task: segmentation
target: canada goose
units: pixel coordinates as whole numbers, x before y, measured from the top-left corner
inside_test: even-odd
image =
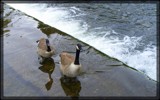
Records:
[[[41,56],[42,60],[42,62],[45,58],[49,58],[53,56],[54,53],[55,55],[55,50],[52,45],[51,47],[49,41],[49,40],[44,38],[40,38],[42,39],[35,41],[38,43],[37,52],[39,56],[38,58],[39,60]]]
[[[60,67],[61,74],[65,75],[63,76],[71,77],[75,78],[81,71],[81,64],[79,63],[79,59],[80,51],[82,48],[81,49],[81,44],[77,44],[76,47],[76,53],[75,57],[70,54],[66,52],[62,52],[60,55],[60,61],[61,59],[60,64],[61,64]]]

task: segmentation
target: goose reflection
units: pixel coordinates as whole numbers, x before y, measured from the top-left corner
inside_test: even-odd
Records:
[[[67,76],[67,78],[63,76],[63,77],[60,78],[61,85],[66,95],[66,96],[75,97],[79,97],[79,93],[81,89],[81,85],[80,81],[76,78],[68,78]]]
[[[55,66],[54,60],[52,58],[49,58],[45,59],[41,64],[43,65],[39,67],[40,70],[45,73],[48,73],[49,77],[49,81],[45,84],[46,89],[49,90],[50,90],[53,82],[53,80],[51,76],[52,72],[53,73]]]

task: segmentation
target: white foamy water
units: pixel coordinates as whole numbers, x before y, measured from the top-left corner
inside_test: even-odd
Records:
[[[23,12],[36,18],[45,23],[63,31],[71,35],[76,38],[77,38],[90,45],[110,56],[116,58],[130,66],[139,70],[143,72],[151,78],[155,80],[157,80],[156,74],[156,65],[156,47],[151,45],[151,44],[146,45],[145,50],[141,51],[135,50],[136,46],[141,45],[139,41],[143,38],[141,37],[134,37],[124,36],[124,38],[123,39],[119,39],[118,35],[120,34],[118,33],[113,30],[111,30],[99,32],[93,31],[102,27],[98,27],[89,32],[86,30],[90,29],[90,27],[84,20],[72,19],[79,16],[83,16],[86,14],[79,9],[80,8],[73,7],[73,6],[68,9],[67,7],[67,9],[63,7],[48,7],[47,8],[45,4],[37,5],[39,4],[24,4],[20,3],[18,4],[10,3],[6,3],[9,5],[16,9],[17,9]],[[115,34],[115,36],[108,36],[111,34]],[[77,11],[81,13],[76,13]],[[100,35],[103,33],[103,36]]]

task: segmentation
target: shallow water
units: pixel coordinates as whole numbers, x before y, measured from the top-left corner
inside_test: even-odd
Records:
[[[4,96],[11,97],[16,96],[21,97],[26,96],[41,97],[45,96],[50,97],[69,97],[76,96],[80,97],[87,96],[156,96],[156,82],[148,79],[148,77],[137,71],[129,68],[121,62],[107,56],[99,52],[93,48],[69,36],[65,33],[56,29],[46,25],[16,10],[11,9],[7,6],[3,6],[5,7],[4,13],[10,12],[10,14],[6,16],[4,14],[4,20],[9,19],[12,21],[7,23],[5,28],[2,30],[10,30],[7,32],[3,33],[4,57],[3,70],[4,68],[3,79],[3,92]],[[84,51],[80,55],[80,61],[83,66],[83,73],[77,77],[77,81],[73,82],[64,82],[64,78],[61,76],[59,68],[59,54],[63,51],[70,51],[74,56],[75,49],[75,45],[80,42],[83,46]],[[38,58],[36,51],[37,44],[36,41],[42,37],[49,38],[51,45],[54,45],[56,49],[56,54],[50,59],[45,60],[42,64],[39,63]]]
[[[156,74],[157,69],[156,58],[157,54],[156,53],[156,31],[157,33],[156,26],[156,4],[152,3],[151,4],[143,3],[121,3],[123,4],[115,3],[95,3],[89,4],[83,3],[73,4],[69,3],[55,4],[47,4],[43,3],[39,4],[14,4],[10,3],[9,5],[26,13],[40,20],[45,23],[57,28],[75,37],[96,48],[101,51],[110,56],[118,59],[130,66],[139,70],[143,72],[153,79],[157,80]]]

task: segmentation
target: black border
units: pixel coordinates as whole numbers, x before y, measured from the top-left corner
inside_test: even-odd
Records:
[[[21,0],[2,0],[0,3],[1,10],[0,8],[1,16],[0,21],[1,25],[0,26],[1,26],[1,30],[0,33],[1,31],[0,44],[1,51],[0,54],[1,54],[0,59],[1,62],[0,62],[2,66],[1,69],[1,99],[44,99],[42,100],[47,99],[56,99],[54,100],[61,99],[59,100],[64,99],[72,99],[69,97],[50,97],[46,96],[42,97],[25,97],[27,96],[21,97],[4,97],[3,94],[3,4],[6,3],[50,3],[48,2],[57,3],[153,3],[157,4],[157,93],[156,97],[117,97],[119,96],[113,97],[80,97],[77,99],[88,99],[86,100],[91,99],[142,99],[142,100],[146,99],[153,100],[151,99],[158,100],[160,99],[159,92],[160,91],[159,86],[159,56],[160,58],[159,53],[160,49],[159,51],[160,44],[159,37],[160,32],[159,29],[160,17],[159,19],[160,13],[160,2],[157,0],[141,0],[137,1],[123,0],[112,0],[114,1],[110,0],[29,0],[25,1]],[[74,99],[76,99],[75,97]]]
[[[0,28],[1,26],[0,35],[0,63],[2,66],[0,66],[1,70],[0,68],[1,72],[0,70],[1,75],[0,73],[1,77],[1,100],[2,98],[3,86],[3,4],[5,3],[1,2],[0,3],[0,13],[1,11],[0,18]]]

